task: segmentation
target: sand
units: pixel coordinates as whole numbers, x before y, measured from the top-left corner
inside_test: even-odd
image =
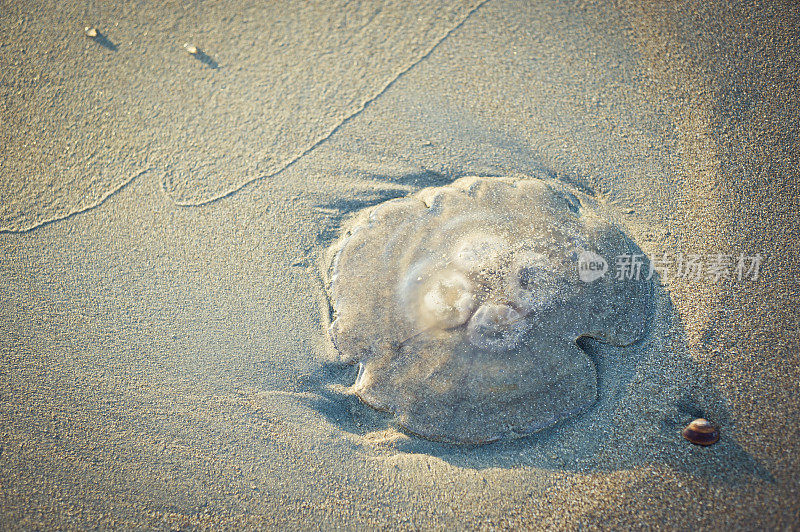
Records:
[[[397,527],[536,528],[795,528],[800,520],[800,369],[798,331],[798,75],[797,8],[789,2],[760,7],[728,2],[565,2],[530,5],[492,0],[485,3],[374,6],[262,7],[229,2],[139,5],[4,3],[0,9],[0,226],[0,510],[3,528]],[[327,304],[318,272],[319,260],[346,220],[361,208],[468,175],[503,175],[539,169],[595,195],[611,218],[650,256],[678,253],[763,255],[761,274],[755,281],[660,278],[651,333],[629,349],[588,345],[600,373],[598,406],[575,420],[522,440],[479,446],[451,446],[427,442],[397,430],[390,420],[338,391],[354,382],[355,369],[333,364],[323,325]],[[722,440],[708,449],[689,445],[679,434],[684,424],[700,414],[721,425]],[[95,25],[107,41],[92,41],[82,33],[85,25]],[[183,50],[184,42],[196,43],[208,60],[202,61]]]

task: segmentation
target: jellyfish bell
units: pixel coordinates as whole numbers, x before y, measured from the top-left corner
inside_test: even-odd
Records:
[[[460,270],[468,274],[478,274],[487,269],[498,266],[502,256],[508,249],[508,245],[504,238],[497,235],[477,233],[479,234],[469,234],[461,238],[456,245],[453,255],[453,265]]]
[[[442,187],[426,189],[404,198],[390,200],[357,216],[329,253],[329,293],[335,321],[329,332],[343,362],[359,364],[359,375],[353,390],[367,405],[392,413],[400,425],[425,438],[457,443],[479,443],[529,434],[579,414],[597,401],[597,375],[592,361],[575,343],[583,335],[623,346],[643,336],[652,298],[650,282],[620,283],[607,276],[589,284],[578,277],[577,248],[585,248],[609,256],[632,252],[632,241],[593,211],[591,199],[563,190],[563,185],[550,179],[466,177]]]
[[[467,336],[470,344],[478,348],[489,351],[508,350],[516,347],[527,329],[527,323],[519,312],[508,304],[492,302],[488,302],[481,305],[471,317],[467,326]]]
[[[426,327],[437,327],[443,329],[447,329],[459,326],[467,322],[470,318],[477,302],[476,297],[473,293],[473,283],[462,273],[452,270],[446,270],[433,276],[428,283],[425,283],[420,300],[420,311],[421,323]]]

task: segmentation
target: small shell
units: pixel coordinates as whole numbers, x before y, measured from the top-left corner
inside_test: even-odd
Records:
[[[199,49],[194,45],[189,43],[185,43],[183,46],[188,53],[192,55],[195,55],[199,53]]]
[[[718,441],[720,436],[720,432],[717,426],[702,418],[698,418],[693,421],[682,431],[682,435],[690,442],[697,445],[706,446],[712,445]]]
[[[96,28],[90,26],[86,26],[84,30],[85,35],[90,38],[95,38],[98,36],[98,32]]]

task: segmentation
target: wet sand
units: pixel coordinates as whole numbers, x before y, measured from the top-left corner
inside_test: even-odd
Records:
[[[635,2],[574,2],[529,6],[493,1],[407,8],[390,6],[265,9],[228,3],[133,7],[9,5],[0,14],[2,71],[0,125],[0,247],[0,518],[4,528],[174,527],[433,528],[611,527],[792,528],[800,517],[800,436],[797,219],[798,9],[789,3],[755,9],[727,2],[641,6]],[[526,438],[480,446],[442,445],[416,438],[340,390],[354,382],[355,368],[334,364],[323,324],[327,306],[319,262],[345,222],[362,208],[469,175],[496,176],[540,170],[595,196],[611,218],[651,257],[684,253],[764,256],[758,279],[659,278],[650,334],[634,347],[587,346],[599,372],[599,402],[580,417]],[[708,449],[690,445],[679,431],[697,415],[719,423],[723,438]],[[208,61],[187,54],[184,42],[196,43]],[[82,32],[94,24],[106,40],[89,39]]]

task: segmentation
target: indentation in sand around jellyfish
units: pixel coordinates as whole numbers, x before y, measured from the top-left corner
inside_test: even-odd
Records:
[[[567,191],[558,181],[542,179],[466,177],[444,187],[426,189],[405,198],[391,200],[363,212],[329,251],[329,293],[335,317],[329,332],[342,361],[361,364],[352,392],[374,408],[391,412],[407,430],[430,439],[449,442],[485,442],[528,434],[585,411],[597,399],[597,376],[593,363],[575,342],[585,335],[616,345],[627,345],[643,337],[653,298],[650,281],[616,280],[610,273],[589,284],[579,279],[578,256],[586,250],[611,260],[617,255],[635,253],[638,248],[618,229],[597,215],[592,198]]]

